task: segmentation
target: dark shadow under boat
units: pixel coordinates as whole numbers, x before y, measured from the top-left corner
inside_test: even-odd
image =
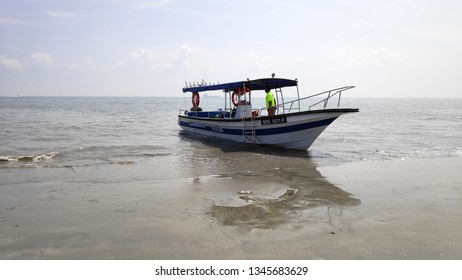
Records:
[[[225,153],[244,152],[249,152],[272,155],[279,156],[277,155],[283,156],[303,158],[310,158],[311,154],[309,150],[297,150],[287,149],[275,146],[269,145],[265,145],[242,143],[214,137],[210,137],[202,135],[189,132],[184,130],[180,130],[179,135],[182,141],[185,141],[193,143],[198,141],[201,144],[210,147],[218,148]]]

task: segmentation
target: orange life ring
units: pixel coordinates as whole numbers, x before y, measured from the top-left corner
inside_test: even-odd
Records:
[[[232,95],[232,102],[234,106],[237,106],[239,102],[239,96],[240,94],[236,91],[234,91]]]
[[[239,102],[239,96],[244,95],[246,93],[247,93],[251,92],[250,88],[246,87],[239,87],[235,89],[232,95],[232,101],[233,105],[237,106]]]
[[[242,95],[251,91],[250,88],[246,87],[238,87],[240,88],[236,88],[234,92],[240,94],[238,95]]]
[[[195,108],[199,107],[200,101],[200,97],[198,92],[194,92],[192,95],[192,102],[193,108]]]

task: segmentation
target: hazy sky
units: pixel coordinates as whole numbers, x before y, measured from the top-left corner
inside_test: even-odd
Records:
[[[345,85],[357,85],[348,95],[362,97],[462,97],[462,0],[436,0],[379,0],[306,1],[296,0],[132,0],[0,0],[0,96],[35,95],[90,96],[183,96],[181,91],[185,81],[227,82],[266,77],[274,73],[277,77],[298,78],[301,94],[305,95]]]

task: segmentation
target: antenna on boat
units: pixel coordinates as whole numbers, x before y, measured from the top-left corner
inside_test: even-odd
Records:
[[[203,66],[203,82],[205,79],[205,63]]]

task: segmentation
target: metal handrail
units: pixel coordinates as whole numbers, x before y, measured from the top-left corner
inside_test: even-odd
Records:
[[[354,88],[356,86],[346,86],[344,87],[335,89],[316,94],[309,97],[313,97],[318,96],[323,94],[327,94],[328,96],[322,100],[316,103],[311,105],[309,108],[310,111],[311,109],[311,108],[321,103],[321,102],[325,102],[324,103],[323,109],[325,109],[327,106],[329,99],[333,97],[338,94],[339,95],[338,100],[337,107],[339,107],[340,106],[341,94],[344,91]],[[334,92],[332,95],[330,94],[333,92]]]
[[[327,95],[327,97],[309,106],[308,110],[311,110],[311,108],[321,103],[325,103],[323,104],[323,108],[324,110],[327,106],[328,102],[330,99],[338,94],[338,97],[337,108],[340,106],[341,94],[344,91],[354,88],[356,86],[347,86],[339,88],[338,88],[311,95],[303,98],[299,98],[294,100],[283,103],[277,106],[282,106],[284,111],[286,106],[290,106],[289,107],[288,111],[290,112],[295,102],[300,102],[300,101],[309,99],[315,97],[321,96],[323,95]],[[260,109],[260,111],[267,110],[268,108],[269,107],[264,107]],[[299,113],[301,110],[300,106],[299,105],[298,109]],[[294,108],[297,109],[297,107]]]

